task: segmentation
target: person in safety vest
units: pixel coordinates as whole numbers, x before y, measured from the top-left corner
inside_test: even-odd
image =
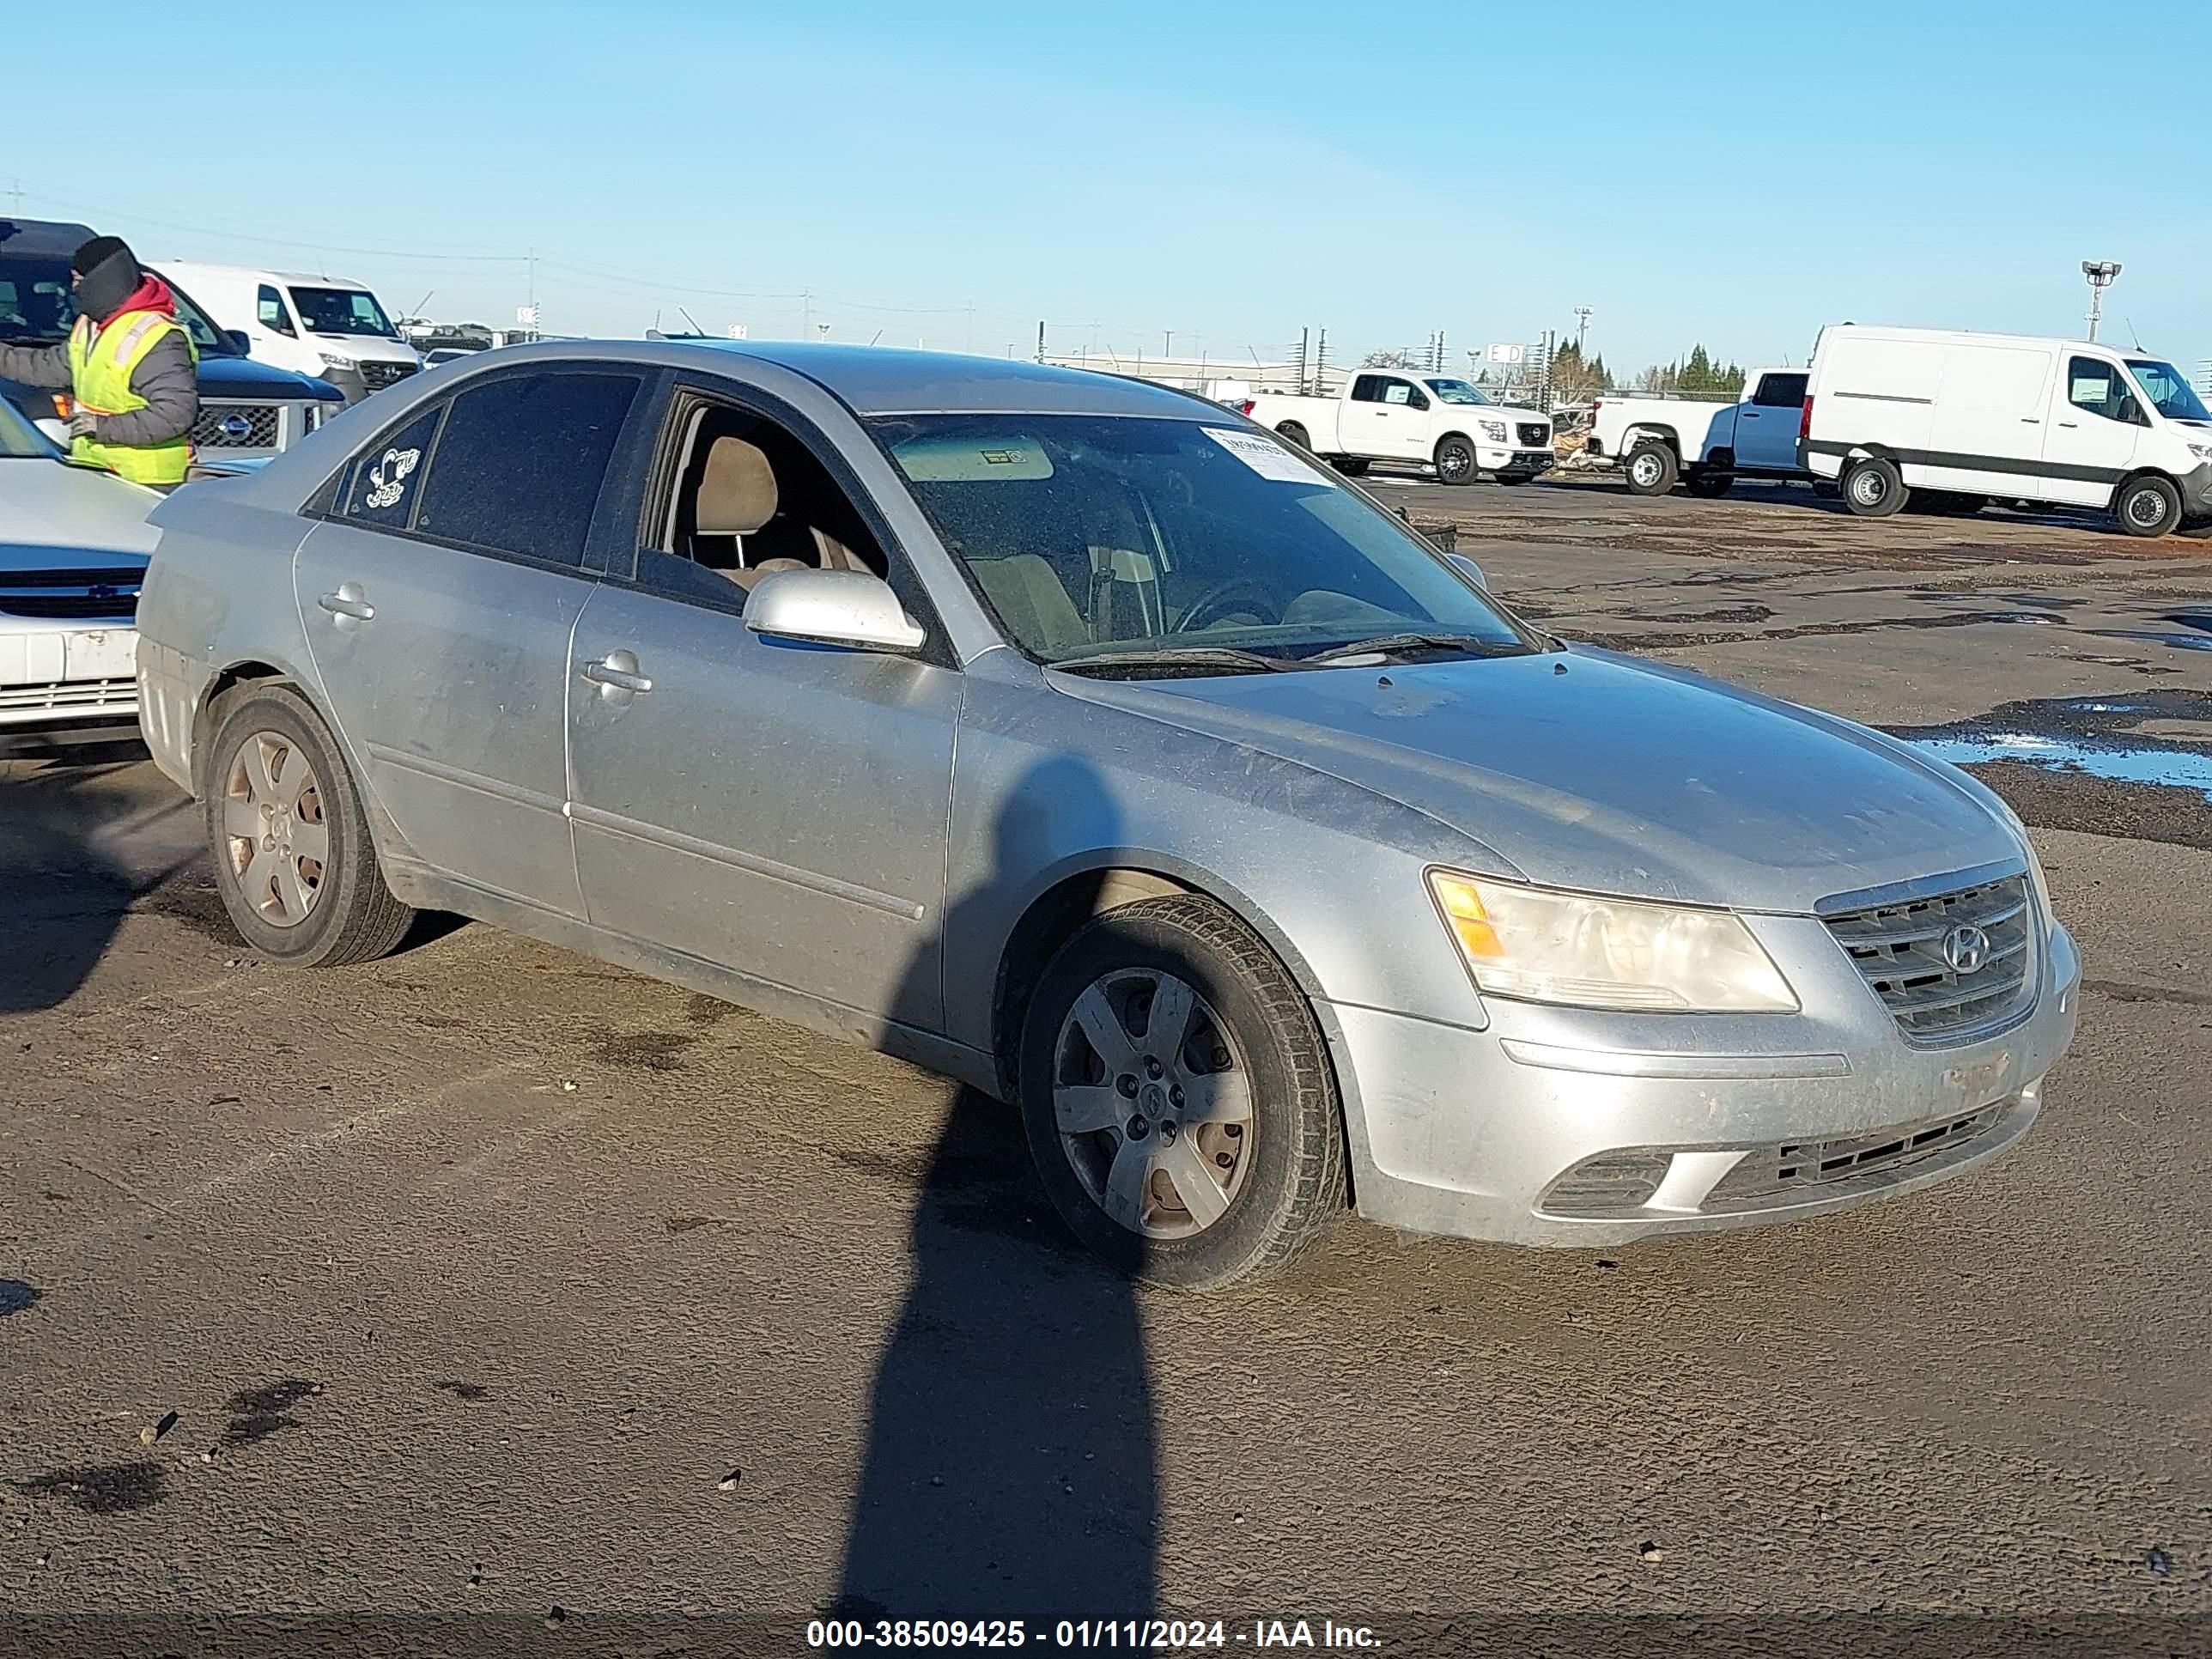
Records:
[[[118,238],[101,235],[79,247],[72,261],[74,296],[79,314],[66,343],[54,347],[0,346],[0,375],[41,388],[70,390],[72,409],[68,422],[72,460],[106,469],[137,483],[167,490],[185,482],[192,457],[188,435],[198,412],[197,350],[176,317],[173,295],[161,277],[143,270],[129,247]]]

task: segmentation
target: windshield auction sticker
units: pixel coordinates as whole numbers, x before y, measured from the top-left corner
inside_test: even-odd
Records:
[[[1201,427],[1204,434],[1261,477],[1276,481],[1334,487],[1333,481],[1278,443],[1257,433]]]

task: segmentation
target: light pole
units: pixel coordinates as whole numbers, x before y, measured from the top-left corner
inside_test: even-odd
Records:
[[[1578,358],[1582,355],[1589,321],[1593,311],[1592,307],[1585,305],[1573,307],[1573,313],[1577,318],[1576,347]]]
[[[2100,316],[2103,291],[2112,284],[2122,268],[2120,263],[2106,261],[2084,261],[2081,267],[2092,291],[2091,307],[2087,317],[2087,340],[2096,341]]]

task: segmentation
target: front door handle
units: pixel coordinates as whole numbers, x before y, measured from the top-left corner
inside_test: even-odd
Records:
[[[2057,423],[2059,427],[2067,429],[2078,429],[2079,423],[2069,421],[2062,421]]]
[[[647,693],[653,690],[653,680],[639,671],[639,663],[633,652],[619,648],[608,652],[604,658],[587,662],[581,670],[583,678],[600,686],[603,696],[611,697],[625,693]]]
[[[363,622],[372,619],[375,614],[374,607],[367,602],[364,591],[359,583],[349,580],[342,583],[336,592],[322,595],[318,601],[319,607],[337,618]]]

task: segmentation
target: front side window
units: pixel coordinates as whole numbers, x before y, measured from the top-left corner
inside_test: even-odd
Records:
[[[1490,405],[1493,402],[1482,391],[1468,383],[1456,379],[1431,379],[1425,383],[1441,402],[1448,405]]]
[[[406,424],[360,453],[352,462],[337,507],[342,517],[368,528],[402,532],[410,526],[427,473],[422,465],[430,454],[446,404],[441,403],[411,418]]]
[[[471,386],[456,395],[432,456],[413,527],[420,533],[562,565],[581,566],[592,521],[613,453],[641,381],[635,374],[598,372],[550,372],[508,375]]]
[[[311,333],[398,338],[397,332],[373,295],[365,290],[338,288],[295,286],[289,290],[302,322]]]
[[[1417,410],[1428,409],[1428,398],[1410,383],[1402,380],[1392,380],[1384,382],[1382,400],[1387,405],[1408,407]]]
[[[264,284],[258,288],[257,296],[257,319],[261,326],[287,336],[295,336],[295,331],[279,294],[274,287]]]
[[[1478,587],[1405,526],[1261,433],[1180,419],[1028,415],[884,416],[872,422],[923,508],[1016,645],[1044,663],[1087,672],[1221,672],[1224,653],[1249,654],[1243,666],[1293,665],[1362,641],[1410,633],[1444,637],[1443,651],[1477,655],[1527,653],[1539,643],[1489,603]]]
[[[2069,402],[2077,409],[2113,422],[2143,423],[2127,380],[2115,364],[2103,360],[2076,356],[2070,359],[2068,372]]]
[[[1808,376],[1802,374],[1776,374],[1764,375],[1752,400],[1758,407],[1802,409],[1808,383]]]
[[[2127,366],[2148,402],[2167,419],[2212,423],[2212,416],[2199,396],[2172,363],[2158,360],[2130,359]]]

